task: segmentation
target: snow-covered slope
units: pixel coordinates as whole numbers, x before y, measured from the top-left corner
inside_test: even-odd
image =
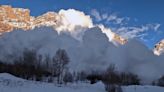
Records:
[[[164,88],[163,87],[151,86],[126,86],[128,87],[123,87],[123,92],[164,92]]]
[[[29,81],[19,78],[16,77],[6,73],[1,73],[0,76],[0,92],[105,92],[105,91],[103,83],[99,82],[95,84],[92,85],[87,83],[77,83],[65,85],[59,86],[56,85],[51,83],[47,83],[39,82]],[[152,86],[130,86],[126,87],[121,87],[123,88],[123,92],[164,92],[164,88],[160,87]]]
[[[52,83],[49,83],[37,82],[24,80],[20,78],[18,78],[9,74],[5,73],[1,73],[0,76],[0,92],[105,92],[104,85],[100,82],[94,85],[92,85],[85,83],[71,84],[59,86]]]

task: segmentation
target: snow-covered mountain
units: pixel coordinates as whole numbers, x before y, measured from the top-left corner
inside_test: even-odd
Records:
[[[154,54],[159,55],[163,53],[164,53],[164,39],[162,40],[155,45],[154,50]]]

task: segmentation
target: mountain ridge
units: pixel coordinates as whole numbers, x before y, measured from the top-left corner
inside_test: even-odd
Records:
[[[60,16],[55,12],[48,12],[36,17],[30,15],[30,11],[29,9],[19,8],[13,8],[12,6],[8,5],[1,5],[0,8],[0,33],[1,35],[6,32],[10,32],[14,30],[15,29],[21,29],[26,31],[29,30],[36,28],[37,27],[46,26],[50,27],[49,26],[55,27],[53,28],[60,26]],[[112,33],[114,34],[113,41],[114,41],[120,44],[124,44],[128,41],[117,34],[113,32]]]
[[[12,6],[8,5],[1,5],[0,8],[0,35],[1,35],[6,32],[10,32],[14,30],[15,29],[21,29],[25,31],[35,29],[33,28],[44,26],[50,27],[50,26],[54,28],[59,26],[61,25],[60,20],[60,15],[59,15],[55,12],[48,12],[36,17],[30,15],[30,11],[29,9],[19,8],[13,8]],[[153,51],[155,55],[159,55],[164,52],[164,40],[161,40],[160,42],[155,45]],[[113,32],[112,31],[113,37],[113,41],[122,45],[126,43],[128,40]],[[109,30],[104,30],[107,31]]]

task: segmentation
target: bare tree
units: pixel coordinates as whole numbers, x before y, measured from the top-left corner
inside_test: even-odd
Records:
[[[69,62],[69,58],[65,50],[63,49],[58,49],[54,58],[53,59],[53,63],[54,71],[53,71],[55,76],[56,73],[57,77],[57,81],[60,85],[62,83],[63,77],[63,72],[66,67],[66,66]]]

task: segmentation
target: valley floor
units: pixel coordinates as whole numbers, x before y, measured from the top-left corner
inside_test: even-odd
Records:
[[[92,85],[88,83],[78,83],[70,84],[59,86],[52,83],[48,83],[38,82],[30,81],[19,78],[18,78],[7,73],[1,73],[0,76],[0,92],[106,92],[104,88],[104,84],[100,82],[97,83]],[[123,88],[123,92],[164,92],[164,88],[163,87],[151,86],[124,86],[126,87],[121,87]]]

